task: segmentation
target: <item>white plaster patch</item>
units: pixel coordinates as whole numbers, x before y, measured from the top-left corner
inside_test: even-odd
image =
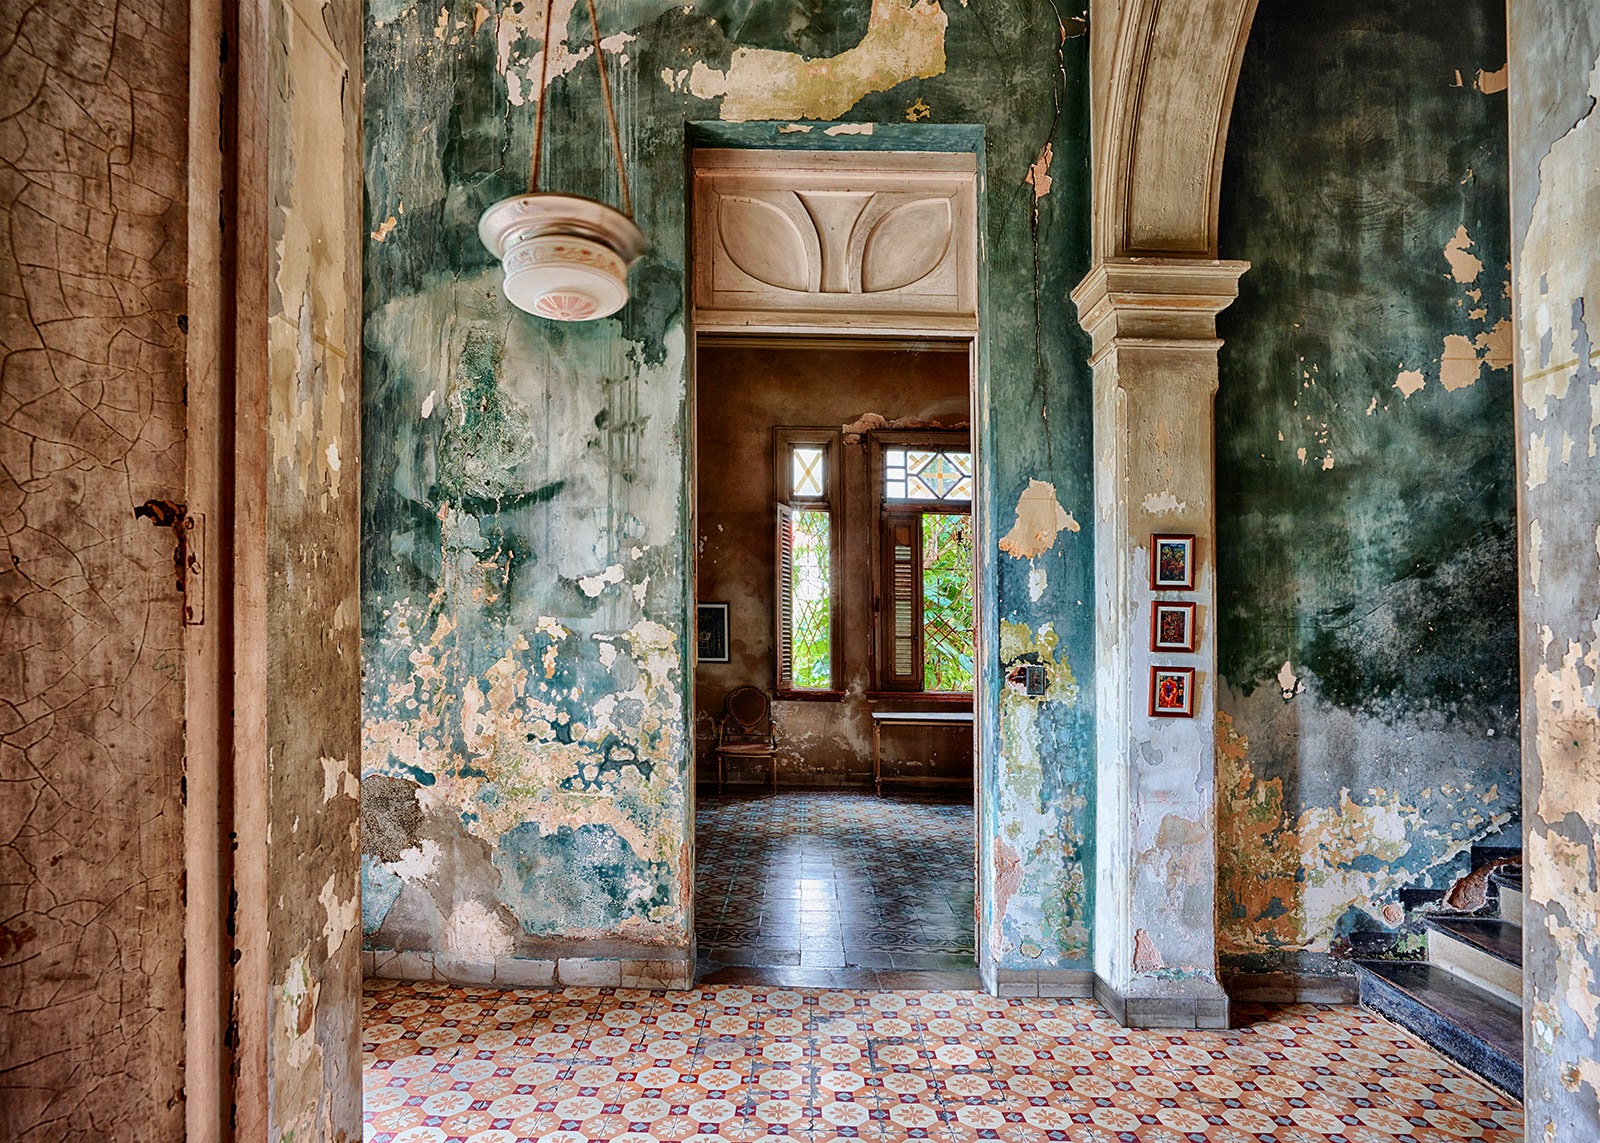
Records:
[[[301,1069],[311,1058],[316,1049],[314,1030],[314,1015],[320,986],[312,977],[309,966],[309,948],[296,955],[286,967],[278,992],[279,1034],[287,1048],[286,1055],[290,1069]]]
[[[779,134],[810,133],[813,129],[812,125],[805,124],[798,124],[793,123],[784,125],[779,128]]]
[[[1147,493],[1143,499],[1142,506],[1146,514],[1159,515],[1184,512],[1187,508],[1186,501],[1179,500],[1176,495],[1169,490],[1164,490],[1159,493]]]
[[[425,420],[429,418],[433,412],[436,395],[436,391],[430,391],[425,398],[421,407],[420,414],[421,418]]]
[[[1456,282],[1465,284],[1476,281],[1482,269],[1482,260],[1467,252],[1473,244],[1464,225],[1459,226],[1453,237],[1446,244],[1443,251],[1444,256],[1451,268],[1452,276]]]
[[[1053,181],[1049,173],[1053,157],[1053,146],[1048,141],[1029,169],[1024,181],[1033,188],[1034,195],[1036,202],[1050,192]]]
[[[1304,691],[1305,687],[1304,682],[1298,678],[1293,669],[1290,661],[1286,660],[1276,676],[1281,695],[1286,702]]]
[[[1402,392],[1403,397],[1407,399],[1424,388],[1426,383],[1424,375],[1418,370],[1403,370],[1398,374],[1394,387]]]
[[[1048,585],[1047,569],[1040,567],[1032,567],[1028,574],[1028,589],[1031,602],[1037,603],[1043,597]]]
[[[622,582],[624,578],[624,570],[620,564],[613,564],[597,575],[580,577],[578,583],[581,590],[590,597],[598,597],[606,586]]]
[[[1464,335],[1452,334],[1444,336],[1440,368],[1440,383],[1446,391],[1454,391],[1474,385],[1480,375],[1482,362],[1472,340]]]
[[[1059,503],[1053,483],[1032,479],[1019,498],[1014,525],[999,543],[1000,549],[1015,558],[1035,558],[1051,548],[1061,531],[1080,532],[1080,525]]]
[[[383,864],[385,869],[407,882],[420,882],[432,874],[437,867],[442,856],[442,850],[439,843],[431,839],[421,839],[417,846],[403,850],[397,860]]]
[[[324,770],[324,804],[329,803],[342,792],[348,797],[359,798],[360,789],[359,780],[346,759],[333,758],[324,756],[320,760]]]
[[[335,889],[337,873],[329,875],[319,894],[319,901],[323,906],[326,918],[323,931],[327,944],[327,956],[333,958],[358,923],[360,911],[360,895],[359,888],[346,900],[340,900]]]
[[[499,915],[476,899],[468,899],[457,904],[445,922],[443,938],[446,949],[454,956],[477,961],[486,961],[513,955],[513,938]]]
[[[849,123],[837,124],[829,127],[824,131],[824,135],[833,136],[855,135],[864,136],[872,136],[875,124],[868,123]]]
[[[721,99],[720,119],[739,123],[755,119],[798,119],[831,120],[847,111],[868,93],[887,90],[912,78],[927,78],[944,73],[946,64],[944,41],[948,18],[937,0],[873,0],[866,34],[857,45],[833,57],[811,59],[797,53],[766,49],[735,48],[726,71],[719,71],[698,60],[692,65],[688,84],[690,92],[700,99]],[[572,0],[561,0],[570,11]]]

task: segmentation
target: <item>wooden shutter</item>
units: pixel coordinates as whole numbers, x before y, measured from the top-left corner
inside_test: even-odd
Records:
[[[882,549],[884,572],[883,596],[884,600],[882,683],[884,690],[921,690],[923,682],[922,646],[922,584],[920,515],[913,513],[890,513],[885,516]]]
[[[777,688],[781,691],[793,689],[793,566],[794,534],[793,509],[780,503],[777,507],[776,548],[776,593],[777,607],[775,640],[776,644]]]

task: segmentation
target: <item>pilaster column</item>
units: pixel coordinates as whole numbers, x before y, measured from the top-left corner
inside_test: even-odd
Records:
[[[1226,1027],[1229,1005],[1217,974],[1214,723],[1216,656],[1214,461],[1214,395],[1219,381],[1215,316],[1234,299],[1246,262],[1197,259],[1119,258],[1099,263],[1071,295],[1092,341],[1094,384],[1097,769],[1095,952],[1096,995],[1124,1026]],[[1193,590],[1152,590],[1150,541],[1153,534],[1193,535]],[[1152,652],[1152,604],[1167,601],[1195,603],[1194,652]],[[1193,667],[1193,717],[1169,717],[1151,714],[1152,666]]]

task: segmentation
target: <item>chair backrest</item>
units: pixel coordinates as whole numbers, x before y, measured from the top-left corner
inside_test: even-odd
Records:
[[[728,694],[725,701],[725,709],[728,717],[744,732],[751,732],[768,720],[770,709],[768,697],[764,691],[754,686],[746,685],[737,688]]]

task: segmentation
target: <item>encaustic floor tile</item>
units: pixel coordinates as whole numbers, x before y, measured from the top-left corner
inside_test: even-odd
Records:
[[[428,983],[371,982],[364,1001],[364,1120],[368,1143],[912,1143],[1396,1143],[1510,1142],[1521,1139],[1522,1113],[1514,1101],[1461,1072],[1396,1026],[1356,1008],[1301,1005],[1275,1009],[1239,1006],[1239,1027],[1225,1032],[1143,1032],[1120,1029],[1088,1000],[999,1000],[976,992],[825,990],[708,986],[687,992],[599,989],[511,992]]]

